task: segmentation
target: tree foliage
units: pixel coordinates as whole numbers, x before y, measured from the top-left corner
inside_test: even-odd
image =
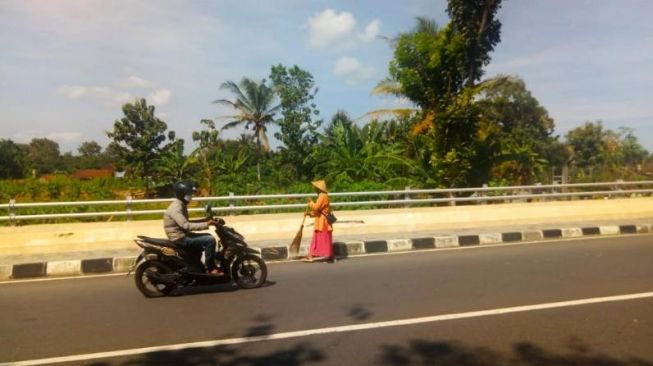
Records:
[[[319,114],[314,98],[318,90],[315,86],[312,74],[296,66],[289,68],[279,64],[271,68],[270,78],[274,89],[281,101],[281,117],[278,121],[281,130],[274,136],[284,144],[280,148],[280,159],[297,179],[311,179],[312,162],[307,160],[313,153],[318,136],[317,131],[321,124],[321,120],[316,120]]]
[[[420,122],[412,130],[417,133],[427,133],[430,137],[434,156],[431,160],[442,186],[464,186],[477,184],[488,179],[489,166],[483,141],[479,145],[478,136],[480,110],[476,102],[476,95],[482,89],[474,84],[482,76],[482,67],[490,61],[489,54],[500,40],[500,22],[494,18],[500,5],[500,0],[482,0],[474,1],[450,0],[448,10],[452,22],[440,28],[432,21],[418,17],[416,28],[397,37],[395,44],[394,57],[389,66],[390,79],[401,84],[400,92],[416,104],[422,110]]]
[[[52,140],[45,138],[33,138],[27,147],[27,156],[28,168],[32,170],[37,174],[53,173],[62,168],[61,156],[58,143]]]
[[[253,131],[258,149],[257,158],[257,179],[261,180],[260,163],[261,155],[269,151],[269,144],[267,134],[267,125],[275,122],[274,115],[280,106],[273,106],[275,95],[273,89],[267,85],[265,80],[257,82],[245,77],[241,81],[239,85],[229,80],[221,85],[221,89],[226,89],[236,96],[234,101],[223,99],[217,100],[212,103],[227,105],[235,110],[236,114],[231,116],[226,116],[230,121],[223,126],[223,130],[244,124],[246,130],[251,127]]]
[[[542,174],[548,162],[550,148],[556,139],[552,136],[554,128],[553,120],[526,87],[525,83],[518,77],[500,75],[483,82],[477,103],[481,114],[481,118],[477,135],[479,146],[484,152],[480,155],[486,157],[490,166],[492,179],[505,179],[518,184],[529,184],[537,180],[538,176]]]
[[[16,179],[24,177],[26,168],[26,155],[25,150],[11,140],[7,139],[0,139],[0,161],[3,161],[0,165],[0,179]]]
[[[112,141],[110,145],[131,173],[143,177],[152,175],[153,163],[165,150],[167,144],[165,144],[167,127],[165,122],[155,116],[155,107],[147,104],[146,99],[142,98],[132,103],[125,104],[122,108],[124,117],[114,123],[113,131],[107,131],[107,135]],[[173,137],[175,133],[171,131],[168,137]]]

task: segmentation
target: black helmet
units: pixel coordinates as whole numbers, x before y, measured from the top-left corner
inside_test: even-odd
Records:
[[[185,181],[180,181],[174,184],[175,197],[184,202],[187,203],[190,201],[185,197],[191,196],[195,193],[197,189],[193,181],[187,180],[183,180]]]

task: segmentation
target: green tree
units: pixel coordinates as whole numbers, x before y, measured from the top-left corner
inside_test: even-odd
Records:
[[[501,22],[494,17],[501,5],[501,0],[448,0],[447,12],[451,20],[451,25],[454,33],[462,39],[464,49],[463,54],[463,78],[467,87],[473,86],[475,82],[479,80],[483,74],[483,69],[490,61],[489,55],[500,40]]]
[[[7,139],[0,139],[0,161],[3,161],[0,165],[0,179],[16,179],[24,177],[26,168],[26,158],[24,150],[20,148],[20,146],[16,144],[11,140]]]
[[[61,156],[58,143],[46,138],[33,138],[28,146],[27,153],[27,166],[38,174],[42,174],[53,173],[61,168]]]
[[[482,159],[484,146],[478,142],[479,118],[480,111],[475,102],[480,88],[475,83],[482,74],[482,67],[490,61],[489,54],[500,40],[500,22],[494,19],[501,0],[482,0],[474,1],[450,0],[448,10],[452,22],[439,29],[434,21],[418,17],[417,27],[410,31],[399,35],[395,44],[394,57],[389,66],[390,80],[398,82],[401,86],[398,90],[421,109],[420,122],[412,129],[416,133],[428,133],[432,140],[433,161],[441,186],[462,186],[481,183],[488,178],[488,164]]]
[[[184,153],[184,139],[177,139],[170,143],[162,154],[158,158],[153,161],[155,165],[160,179],[167,183],[172,183],[189,177],[192,169],[197,162],[197,157],[193,155],[185,156]]]
[[[572,158],[575,165],[582,169],[591,168],[593,169],[602,166],[606,161],[606,153],[607,147],[605,143],[607,135],[600,120],[596,122],[586,122],[581,126],[569,131],[566,136],[566,141],[572,148],[573,153]]]
[[[257,177],[260,182],[261,177],[260,166],[261,156],[269,150],[269,143],[266,133],[268,124],[274,123],[274,115],[280,106],[272,106],[275,98],[274,90],[267,86],[265,80],[258,83],[248,78],[243,78],[239,84],[229,81],[222,84],[220,89],[225,89],[231,92],[235,95],[236,99],[233,101],[222,99],[214,101],[213,103],[230,106],[236,111],[235,115],[226,117],[232,120],[222,127],[226,129],[241,125],[244,125],[246,129],[252,128],[256,141],[258,149],[257,156]]]
[[[493,179],[500,180],[505,180],[513,184],[531,184],[543,172],[547,162],[547,154],[555,140],[552,136],[554,125],[553,120],[527,89],[523,80],[513,76],[497,76],[482,83],[477,102],[481,115],[477,137],[479,144],[479,149],[483,149],[478,158],[485,158],[485,163],[493,168]]]
[[[621,127],[618,132],[605,128],[600,120],[596,122],[588,122],[570,131],[566,136],[566,141],[572,152],[572,161],[576,169],[574,174],[577,179],[606,180],[638,178],[643,162],[649,154],[639,143],[632,129]]]
[[[86,141],[82,143],[78,149],[78,153],[83,157],[98,157],[101,153],[102,152],[102,148],[97,142],[92,140],[93,141]]]
[[[205,127],[199,131],[193,131],[192,135],[193,141],[197,142],[200,145],[189,155],[195,156],[200,166],[200,173],[203,181],[202,183],[208,190],[208,192],[213,193],[214,170],[211,163],[216,160],[220,147],[219,132],[216,128],[213,120],[204,119],[199,122]]]
[[[389,143],[388,124],[382,122],[374,121],[360,128],[353,123],[346,113],[338,112],[332,119],[321,138],[321,148],[314,151],[316,166],[316,176],[324,177],[335,184],[346,184],[363,180],[386,183],[397,176],[398,169],[410,166],[410,162],[405,159],[398,143]]]
[[[639,142],[632,128],[620,127],[619,130],[619,142],[618,151],[619,163],[628,166],[632,167],[643,164],[644,160],[648,157],[648,152]]]
[[[91,168],[95,169],[100,168],[106,163],[106,157],[102,153],[102,148],[97,142],[92,140],[83,142],[78,148],[79,158],[79,166],[82,168],[91,169]]]
[[[153,172],[153,161],[159,158],[167,145],[162,145],[166,140],[166,134],[167,126],[165,122],[155,116],[155,107],[147,104],[146,99],[142,98],[136,100],[133,104],[129,103],[123,105],[122,110],[125,116],[120,120],[115,122],[113,131],[107,131],[107,136],[113,140],[110,145],[113,151],[117,152],[125,166],[134,176],[149,177]]]
[[[312,153],[318,140],[317,130],[321,124],[321,120],[314,120],[320,114],[313,100],[318,90],[314,83],[314,79],[311,73],[296,66],[290,68],[280,65],[272,66],[270,77],[275,91],[281,99],[281,110],[282,118],[278,120],[280,131],[274,136],[283,143],[279,153],[282,162],[295,178],[305,180],[311,178],[313,163],[307,159]]]

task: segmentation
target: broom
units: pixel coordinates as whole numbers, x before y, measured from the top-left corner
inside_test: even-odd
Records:
[[[301,243],[304,225],[305,219],[306,219],[306,215],[304,215],[301,226],[300,227],[289,247],[289,255],[293,254],[297,256],[299,249]]]

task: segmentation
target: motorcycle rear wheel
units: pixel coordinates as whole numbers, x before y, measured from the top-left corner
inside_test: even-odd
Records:
[[[144,296],[149,298],[166,296],[173,290],[174,286],[170,284],[161,283],[152,279],[151,273],[156,273],[164,275],[169,274],[173,272],[171,268],[163,262],[155,260],[147,260],[139,265],[136,269],[135,274],[135,283],[137,288]]]
[[[265,283],[267,276],[267,266],[260,256],[249,254],[237,259],[232,268],[232,277],[238,286],[244,289],[251,289],[260,287]]]

